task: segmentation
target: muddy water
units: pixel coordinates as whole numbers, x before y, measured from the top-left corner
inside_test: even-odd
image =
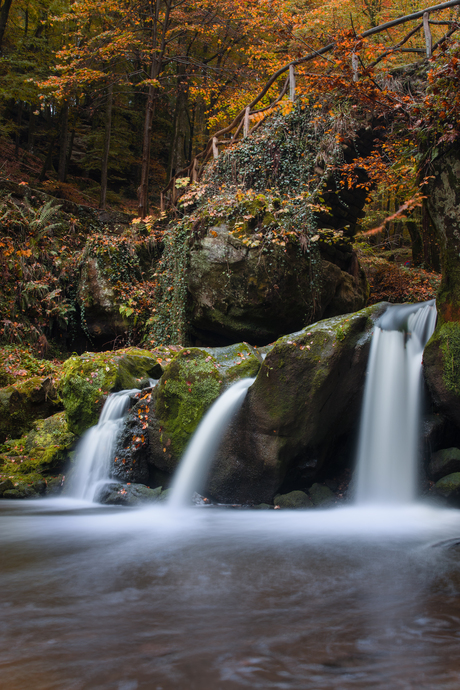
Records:
[[[9,690],[172,690],[228,690],[240,688],[330,690],[418,688],[459,690],[460,682],[460,551],[460,513],[426,507],[392,510],[348,509],[325,511],[244,511],[205,509],[174,512],[161,508],[135,511],[91,507],[73,502],[5,502],[0,502],[0,675],[2,687]]]

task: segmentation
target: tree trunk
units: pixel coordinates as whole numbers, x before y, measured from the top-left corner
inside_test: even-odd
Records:
[[[413,218],[408,218],[406,222],[406,226],[410,235],[411,239],[412,259],[412,266],[420,266],[423,261],[423,247],[422,236],[419,228],[419,224],[417,220]]]
[[[51,138],[46,158],[43,165],[39,178],[39,181],[42,182],[45,180],[47,170],[51,167],[53,152],[56,139],[56,134],[53,134]]]
[[[23,100],[19,101],[18,116],[16,136],[15,153],[15,157],[17,158],[19,157],[20,141],[22,121],[23,109]]]
[[[140,218],[144,219],[148,212],[149,208],[148,201],[148,181],[150,162],[150,152],[153,118],[155,106],[155,91],[153,86],[149,86],[149,89],[147,102],[144,123],[142,149],[141,181],[138,191],[138,211]]]
[[[66,178],[66,164],[67,156],[68,134],[68,126],[69,108],[68,103],[65,103],[61,112],[61,122],[60,145],[59,155],[58,178],[59,182],[65,182]]]
[[[8,20],[10,9],[12,4],[12,0],[4,0],[3,4],[0,11],[0,51],[1,53],[3,40]]]
[[[110,148],[111,130],[112,111],[113,101],[113,84],[110,84],[108,88],[108,93],[106,109],[105,129],[104,147],[101,174],[101,186],[100,201],[99,205],[100,209],[106,209],[106,203],[107,185],[108,177],[108,165]]]
[[[188,144],[190,137],[190,123],[187,110],[188,106],[188,91],[185,74],[185,65],[180,64],[178,68],[180,72],[178,78],[176,103],[174,119],[173,140],[171,148],[170,163],[170,179],[174,176],[175,172],[183,168],[187,165],[187,156]]]
[[[460,183],[460,144],[455,144],[431,164],[431,178],[428,184],[426,204],[428,211],[434,226],[439,243],[442,272],[442,279],[439,293],[437,299],[437,305],[440,322],[460,321]]]

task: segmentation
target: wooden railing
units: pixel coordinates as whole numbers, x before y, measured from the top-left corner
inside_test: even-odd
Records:
[[[215,133],[208,141],[205,149],[194,157],[188,166],[176,172],[160,195],[160,208],[162,212],[170,207],[175,206],[181,192],[177,190],[176,183],[179,178],[190,177],[190,184],[199,180],[210,157],[217,159],[219,155],[219,148],[233,144],[241,133],[243,138],[255,131],[289,91],[289,99],[294,103],[296,95],[296,80],[295,67],[331,52],[337,46],[337,42],[333,42],[285,65],[274,73],[256,97],[244,108],[240,111],[229,125]],[[425,50],[415,50],[430,58],[437,47],[460,27],[460,23],[453,21],[438,22],[430,20],[430,13],[460,5],[460,0],[452,0],[394,19],[355,36],[356,42],[401,24],[421,18],[422,22],[397,44],[383,53],[371,66],[374,66],[390,53],[398,51],[407,40],[423,29],[425,38]],[[277,98],[267,106],[254,111],[253,109],[267,93],[272,85],[286,72],[287,77]],[[449,29],[437,43],[433,45],[430,24],[449,25]],[[359,80],[359,58],[353,53],[352,60],[353,81]],[[251,119],[257,119],[255,126],[251,128]],[[234,131],[232,136],[223,138]]]

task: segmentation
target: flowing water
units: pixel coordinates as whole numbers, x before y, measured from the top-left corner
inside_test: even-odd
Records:
[[[202,490],[212,461],[232,417],[241,406],[250,385],[254,382],[255,378],[245,378],[236,382],[216,400],[201,421],[186,450],[173,480],[169,501],[170,507],[180,507],[191,503],[192,493]]]
[[[132,396],[140,391],[136,389],[122,391],[109,395],[102,410],[98,424],[90,428],[83,436],[77,447],[76,453],[75,468],[71,481],[71,494],[76,498],[92,501],[100,485],[108,480],[116,442],[124,421],[125,416],[129,408],[131,395]]]
[[[411,488],[394,503],[391,485],[373,495],[374,505],[364,504],[327,510],[283,511],[228,510],[212,507],[184,508],[193,485],[185,479],[177,503],[134,510],[100,506],[70,499],[0,502],[0,679],[6,690],[235,690],[247,688],[266,690],[458,690],[460,683],[460,512],[412,502],[413,478],[408,479]],[[379,349],[382,342],[397,340],[391,360],[406,391],[416,391],[420,378],[409,363],[431,327],[426,312],[415,308],[401,320],[395,311],[382,320],[374,337],[365,402],[372,409],[381,405],[384,434],[367,408],[364,415],[384,446],[391,431],[391,405],[375,391],[375,382],[392,380],[373,371],[375,361],[390,367]],[[227,392],[221,413],[231,415],[246,393],[249,382]],[[194,457],[205,455],[218,442],[219,433],[210,433]],[[378,457],[391,462],[392,449]],[[405,323],[407,334],[392,337]],[[122,411],[112,417],[103,423],[122,419]],[[381,451],[362,442],[372,455]],[[408,405],[412,395],[399,392]],[[399,400],[393,403],[405,415]],[[407,451],[399,460],[413,456]]]
[[[96,507],[76,509],[75,502],[52,501],[0,502],[0,586],[0,679],[5,690],[234,690],[246,688],[301,690],[457,690],[460,685],[460,512],[419,506],[383,509],[360,507],[322,511],[248,511],[205,508],[176,510],[161,507],[137,510]]]
[[[434,329],[436,321],[436,310],[434,300],[421,305],[400,305],[389,308],[380,320],[374,331],[369,360],[360,432],[357,469],[357,503],[410,503],[415,500],[418,462],[422,376],[421,370],[423,350]]]

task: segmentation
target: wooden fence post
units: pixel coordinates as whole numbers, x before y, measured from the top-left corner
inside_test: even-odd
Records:
[[[218,140],[216,137],[213,137],[212,142],[212,149],[214,160],[217,160],[219,154],[218,153],[218,148],[217,144]]]
[[[246,137],[249,135],[249,122],[250,108],[246,106],[244,117],[244,121],[243,136]]]
[[[353,82],[357,82],[359,79],[359,75],[358,71],[359,65],[359,59],[358,57],[354,52],[351,57],[352,68],[353,74]]]
[[[425,12],[423,15],[423,26],[425,35],[426,47],[426,54],[427,58],[431,58],[432,54],[432,37],[430,28],[429,23],[429,12]]]
[[[290,101],[293,102],[295,101],[295,86],[296,88],[295,79],[295,70],[294,65],[290,64],[289,67],[289,77]]]
[[[192,163],[191,176],[191,181],[192,183],[197,181],[198,179],[197,164],[197,160],[198,159],[194,158]]]

